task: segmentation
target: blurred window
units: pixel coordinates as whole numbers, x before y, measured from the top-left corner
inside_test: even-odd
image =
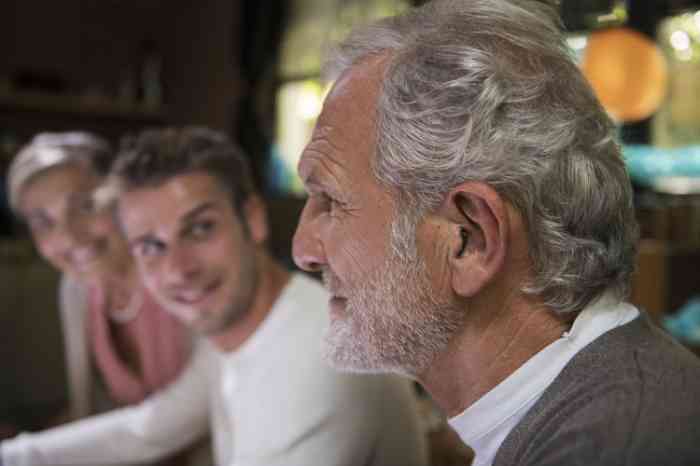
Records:
[[[356,25],[398,13],[410,6],[407,0],[294,0],[291,15],[291,20],[283,40],[279,73],[281,83],[277,90],[276,140],[273,146],[268,176],[269,185],[278,193],[302,195],[303,190],[296,172],[296,166],[302,151],[309,139],[328,87],[320,82],[320,69],[324,46],[342,38]]]

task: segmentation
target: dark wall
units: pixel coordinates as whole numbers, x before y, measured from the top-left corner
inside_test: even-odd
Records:
[[[151,0],[130,1],[116,0],[63,0],[56,2],[33,0],[5,0],[0,8],[0,85],[38,86],[73,95],[89,93],[114,96],[142,59],[147,43],[162,59],[162,81],[166,106],[163,116],[163,122],[179,124],[192,123],[208,125],[220,129],[228,129],[236,107],[235,103],[240,91],[239,87],[237,54],[239,3],[225,0],[203,0],[199,2]],[[61,119],[61,115],[37,115],[43,124],[51,124],[50,118]],[[80,118],[75,124],[89,124],[89,118]],[[149,121],[135,121],[133,126],[148,125]],[[65,126],[66,117],[55,126]],[[4,120],[2,129],[10,129],[8,123]],[[122,123],[113,124],[121,128],[127,126]]]

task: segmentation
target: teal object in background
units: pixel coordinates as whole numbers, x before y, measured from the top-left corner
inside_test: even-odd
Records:
[[[626,145],[621,148],[627,165],[630,176],[635,183],[662,192],[673,194],[693,194],[700,193],[700,145],[696,145],[673,148],[662,148],[645,145]]]
[[[688,301],[685,305],[678,310],[671,316],[665,317],[662,322],[665,329],[679,341],[688,345],[700,347],[700,296],[696,296]]]

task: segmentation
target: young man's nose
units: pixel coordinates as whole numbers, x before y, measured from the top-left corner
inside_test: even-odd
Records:
[[[175,249],[168,251],[165,257],[162,266],[157,273],[160,273],[165,282],[170,285],[181,285],[193,280],[199,275],[200,268],[199,263],[188,251],[181,249]]]

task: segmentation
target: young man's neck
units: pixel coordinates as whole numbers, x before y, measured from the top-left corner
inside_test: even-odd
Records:
[[[228,329],[221,333],[208,336],[209,341],[222,352],[232,352],[239,348],[258,328],[268,315],[291,277],[291,273],[266,253],[260,253],[257,259],[259,267],[258,286],[249,312]]]

